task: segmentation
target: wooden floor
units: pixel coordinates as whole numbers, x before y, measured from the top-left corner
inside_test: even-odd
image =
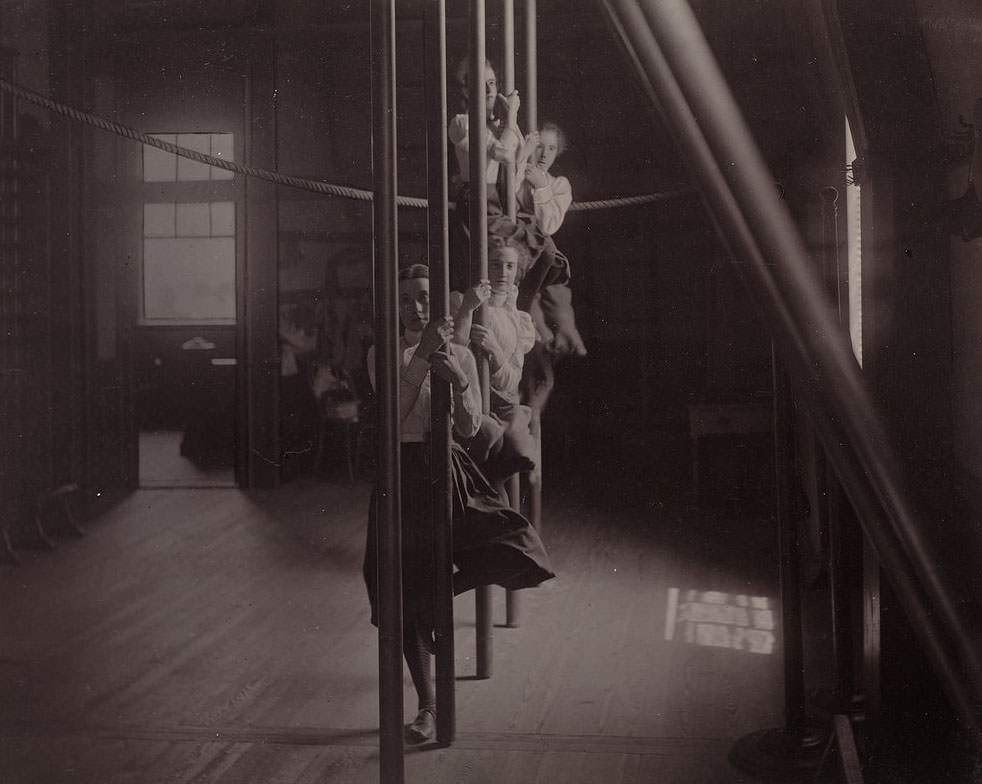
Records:
[[[293,784],[379,781],[377,644],[360,573],[369,482],[320,477],[295,480],[272,492],[246,493],[231,489],[141,489],[88,520],[87,537],[61,537],[57,549],[22,553],[22,566],[0,565],[0,781],[4,784],[192,784]],[[492,678],[474,679],[473,596],[456,599],[458,740],[450,747],[406,750],[406,782],[541,784],[732,784],[754,780],[730,766],[726,756],[736,738],[783,723],[781,641],[764,633],[778,609],[774,526],[765,515],[732,509],[698,510],[679,491],[654,485],[639,471],[612,482],[598,474],[567,488],[546,485],[543,535],[559,577],[540,588],[521,592],[521,626],[494,629]],[[739,621],[725,617],[747,603],[756,608],[754,640],[735,633]],[[405,694],[407,718],[416,704],[407,675]],[[496,588],[497,622],[504,621],[503,592]]]

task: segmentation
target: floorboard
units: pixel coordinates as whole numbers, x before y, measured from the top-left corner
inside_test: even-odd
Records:
[[[273,491],[246,493],[231,489],[142,489],[88,519],[88,537],[63,540],[55,551],[30,551],[21,566],[0,566],[0,625],[0,780],[5,784],[109,784],[166,782],[222,784],[292,784],[302,782],[378,782],[377,632],[369,623],[361,572],[365,516],[371,487],[367,482],[301,478]],[[521,594],[521,626],[504,629],[504,591],[494,591],[493,676],[479,681],[474,676],[474,608],[471,594],[455,599],[458,737],[452,746],[406,750],[406,782],[430,782],[733,784],[751,780],[730,766],[725,755],[739,736],[782,722],[781,644],[766,654],[706,643],[682,616],[672,616],[672,596],[758,597],[777,609],[772,524],[758,513],[696,509],[681,495],[656,500],[573,488],[556,488],[546,497],[543,531],[558,578]],[[408,675],[404,694],[407,716],[416,705]]]

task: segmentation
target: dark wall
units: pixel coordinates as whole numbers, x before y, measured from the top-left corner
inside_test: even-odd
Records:
[[[614,438],[652,431],[685,432],[687,401],[730,382],[755,387],[768,368],[767,342],[749,302],[725,270],[726,261],[698,199],[689,196],[645,206],[571,213],[556,240],[572,261],[574,307],[590,356],[568,362],[575,370],[576,388],[570,414],[592,438]],[[92,82],[119,93],[100,110],[122,110],[127,120],[148,131],[175,116],[205,126],[221,111],[241,122],[241,73],[260,42],[275,49],[275,168],[285,173],[360,188],[371,187],[368,8],[349,3],[328,17],[319,3],[234,3],[211,15],[183,3],[184,13],[170,15],[97,3],[84,37],[88,51],[103,51],[102,63],[129,52],[125,84],[107,69],[91,74]],[[596,8],[590,3],[544,3],[539,28],[539,118],[556,120],[566,131],[571,145],[555,168],[570,178],[577,201],[686,189],[690,182],[676,146],[644,106],[634,80]],[[276,216],[279,238],[276,263],[283,291],[316,285],[330,292],[338,323],[351,323],[355,339],[340,352],[346,363],[361,361],[360,342],[370,329],[369,288],[371,213],[369,203],[279,187]],[[721,23],[725,14],[705,11],[711,42],[732,75],[757,87],[738,94],[779,177],[788,177],[798,156],[809,152],[812,111],[801,111],[801,94],[782,66],[782,23],[767,7],[735,7],[731,16],[739,32]],[[398,25],[399,189],[403,195],[424,195],[425,154],[420,6],[401,6]],[[425,212],[404,207],[399,213],[402,261],[417,259],[424,249]],[[466,18],[454,7],[448,29],[451,66],[466,50]],[[500,64],[500,26],[492,16],[489,27],[489,57]],[[102,259],[112,243],[106,238],[94,251]],[[525,76],[520,62],[516,72],[520,88]],[[750,42],[743,37],[747,30],[758,31]]]
[[[707,281],[723,261],[699,201],[690,194],[675,202],[572,212],[554,239],[571,260],[574,309],[590,354],[564,360],[572,387],[566,409],[579,439],[616,439],[657,428],[679,431],[686,427],[685,402],[705,387]],[[556,12],[540,25],[538,117],[558,122],[568,135],[569,147],[553,170],[569,177],[578,202],[686,188],[689,183],[676,149],[640,103],[640,96],[599,15],[579,7]],[[315,42],[308,37],[288,50],[282,40],[277,65],[280,166],[286,172],[362,188],[370,188],[370,97],[367,20],[344,19]],[[341,291],[334,303],[343,317],[367,290],[370,262],[370,213],[365,203],[280,189],[281,283],[299,276],[333,281],[338,269],[352,271],[360,264],[366,289]],[[408,17],[397,22],[399,193],[408,196],[425,196],[425,153],[422,25]],[[402,207],[399,218],[402,262],[414,261],[425,249],[425,211]],[[728,356],[746,351],[747,365],[761,360],[756,324],[741,342],[741,330],[725,328],[726,305],[720,302],[718,332],[729,335]],[[456,13],[447,27],[450,70],[466,51],[466,20]],[[487,52],[493,63],[500,65],[500,32],[492,16]],[[525,73],[519,61],[516,80],[521,92]],[[359,328],[370,327],[361,308]]]

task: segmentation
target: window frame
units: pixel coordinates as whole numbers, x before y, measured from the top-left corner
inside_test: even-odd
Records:
[[[145,180],[144,164],[146,151],[140,154],[140,262],[138,272],[139,294],[137,320],[138,326],[237,326],[240,316],[237,288],[240,273],[238,256],[240,244],[242,205],[238,173],[209,166],[209,173],[221,172],[222,178],[175,180]],[[232,298],[233,317],[197,318],[147,316],[146,240],[158,238],[145,234],[144,211],[146,205],[157,203],[190,204],[216,203],[229,201],[233,208],[233,228],[230,236],[233,242]],[[209,131],[205,133],[230,137],[230,146],[237,158],[240,152],[237,146],[240,140],[231,133],[223,131]],[[151,134],[168,140],[190,133],[170,131]],[[180,157],[152,147],[144,148],[176,158]]]

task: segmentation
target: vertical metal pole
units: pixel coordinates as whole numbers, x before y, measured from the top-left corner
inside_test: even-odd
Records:
[[[526,107],[527,131],[538,131],[537,92],[537,11],[536,0],[525,0],[525,49],[526,89],[522,104]],[[539,410],[533,410],[530,425],[530,429],[536,444],[536,468],[528,475],[529,517],[531,522],[541,534],[541,500],[543,471],[542,462],[541,433],[541,419]]]
[[[437,740],[442,743],[451,743],[455,737],[455,684],[454,651],[452,506],[451,497],[451,390],[449,384],[434,374],[431,378],[431,467],[436,581],[435,614],[437,720]],[[430,302],[432,317],[439,318],[450,313],[449,280],[448,173],[447,169],[446,16],[445,0],[435,0],[426,4],[424,15],[424,59],[427,144],[428,252],[430,267]]]
[[[826,513],[819,518],[827,525],[828,546],[827,557],[832,621],[831,642],[836,675],[834,689],[830,695],[818,694],[813,696],[814,702],[825,705],[833,714],[855,715],[862,711],[863,697],[857,692],[854,673],[855,636],[853,632],[856,617],[857,561],[851,556],[862,551],[863,541],[855,535],[858,524],[843,495],[841,485],[817,438],[815,440],[818,457],[816,471],[826,498],[820,509]],[[834,186],[821,189],[823,228],[823,276],[828,296],[843,329],[848,329],[848,312],[842,309],[842,274],[839,262],[838,191]]]
[[[525,38],[526,60],[526,89],[522,104],[526,107],[527,127],[529,131],[538,130],[537,95],[537,13],[536,0],[525,0]]]
[[[855,572],[849,557],[850,552],[859,552],[863,546],[861,540],[851,542],[857,549],[850,551],[843,547],[847,524],[851,529],[856,523],[855,519],[844,519],[843,497],[838,479],[823,453],[822,468],[825,473],[826,505],[827,516],[829,581],[832,616],[832,647],[836,670],[836,683],[833,698],[836,713],[854,712],[862,700],[855,692],[853,665],[854,646],[852,601],[855,584],[849,576]],[[823,276],[831,303],[835,309],[838,322],[844,329],[848,329],[848,311],[843,311],[841,294],[843,279],[839,263],[838,188],[826,187],[821,190],[823,225]]]
[[[800,776],[819,767],[825,733],[809,732],[807,720],[804,675],[803,632],[800,586],[800,553],[797,521],[794,516],[792,499],[797,478],[794,444],[793,395],[788,373],[779,359],[772,342],[772,383],[774,407],[775,510],[779,557],[779,594],[785,694],[785,723],[783,727],[755,732],[740,738],[731,749],[729,759],[736,767],[762,777],[786,776],[793,773]]]
[[[470,47],[468,112],[470,192],[469,215],[471,281],[487,279],[487,254],[488,248],[487,225],[487,119],[485,89],[486,46],[485,41],[485,0],[472,0],[470,7]],[[476,637],[476,674],[479,679],[491,676],[491,590],[487,585],[475,589]],[[484,411],[489,411],[489,365],[486,357],[477,363]],[[475,313],[474,324],[486,324],[486,305],[482,305]]]
[[[777,524],[779,551],[779,582],[784,660],[785,705],[786,729],[793,737],[802,737],[805,727],[805,697],[799,565],[800,555],[798,531],[792,508],[792,499],[796,477],[794,454],[792,408],[792,393],[788,377],[772,346],[772,363],[774,406],[774,445],[776,485],[775,514]]]
[[[515,23],[514,0],[503,0],[503,69],[505,94],[510,94],[515,88]],[[517,175],[515,165],[506,165],[505,170],[504,185],[506,196],[506,206],[508,217],[515,221],[517,214],[517,205],[515,189],[515,182]],[[506,626],[513,627],[518,626],[519,604],[519,595],[509,589],[506,593]],[[509,500],[513,509],[520,511],[520,477],[516,473],[507,483]]]
[[[506,590],[506,628],[517,628],[520,624],[521,607],[520,592],[513,590]],[[509,477],[506,483],[507,494],[512,508],[517,511],[521,511],[521,475],[517,473]]]
[[[372,0],[371,13],[373,160],[374,300],[376,344],[376,371],[378,398],[378,472],[376,496],[378,543],[380,779],[388,784],[401,784],[404,779],[403,751],[402,580],[401,567],[399,429],[398,387],[399,375],[397,312],[396,106],[395,99],[395,0]]]
[[[504,94],[509,94],[515,90],[515,27],[514,0],[503,0],[503,78]],[[517,210],[515,187],[516,172],[514,165],[505,165],[504,187],[506,195],[506,209],[508,217],[512,220],[516,220]]]

